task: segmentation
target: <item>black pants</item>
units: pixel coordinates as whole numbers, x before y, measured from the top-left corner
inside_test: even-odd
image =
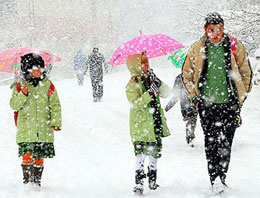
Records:
[[[208,162],[208,171],[210,178],[211,183],[213,184],[214,180],[219,176],[222,182],[225,183],[226,174],[229,166],[231,154],[231,149],[235,131],[236,129],[236,114],[234,110],[231,109],[233,108],[232,104],[210,104],[203,101],[199,106],[199,112],[201,123],[204,133],[204,137],[206,158]]]

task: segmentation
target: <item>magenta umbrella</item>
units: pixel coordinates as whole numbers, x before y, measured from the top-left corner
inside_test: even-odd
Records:
[[[168,53],[185,47],[183,45],[174,39],[166,35],[160,34],[152,34],[150,35],[141,35],[131,40],[126,42],[117,48],[117,49],[113,54],[111,58],[108,63],[109,64],[113,66],[123,64],[125,63],[126,57],[133,54],[140,53],[145,51],[149,59],[152,58],[166,55]]]
[[[4,51],[0,53],[0,71],[5,72],[13,73],[17,73],[21,72],[20,63],[21,59],[21,55],[22,56],[29,53],[35,53],[39,55],[43,58],[45,65],[48,65],[58,61],[61,61],[61,58],[58,57],[49,53],[50,52],[41,51],[34,49],[25,47],[22,47],[18,48],[12,48]]]

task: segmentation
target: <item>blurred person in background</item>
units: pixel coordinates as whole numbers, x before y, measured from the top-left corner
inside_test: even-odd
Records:
[[[76,56],[74,58],[74,71],[76,72],[78,83],[81,87],[82,86],[84,81],[84,75],[86,64],[86,57],[83,53],[82,50],[78,50]]]
[[[184,122],[185,120],[186,126],[186,141],[189,146],[194,147],[195,130],[196,126],[197,118],[197,113],[198,115],[196,108],[191,104],[191,100],[189,98],[185,87],[182,81],[182,75],[180,74],[176,77],[172,91],[173,95],[173,96],[166,106],[165,109],[166,113],[168,111],[180,100],[181,111],[183,119]]]
[[[105,69],[105,73],[108,73],[108,69],[107,64],[105,60],[105,57],[100,53],[98,48],[95,47],[90,55],[89,55],[87,60],[85,74],[86,74],[89,68],[89,72],[91,80],[92,86],[93,96],[93,100],[94,102],[98,102],[102,101],[103,93],[103,72]]]

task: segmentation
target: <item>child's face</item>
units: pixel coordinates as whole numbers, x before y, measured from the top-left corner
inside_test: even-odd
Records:
[[[30,75],[34,78],[40,78],[42,73],[42,71],[41,67],[32,67],[34,68],[30,71]]]
[[[146,54],[142,55],[141,59],[141,63],[142,69],[145,73],[148,71],[149,67],[148,58]]]

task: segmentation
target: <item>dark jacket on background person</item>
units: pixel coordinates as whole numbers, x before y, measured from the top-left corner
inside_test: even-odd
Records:
[[[95,100],[99,100],[102,98],[103,94],[103,66],[107,74],[107,64],[105,63],[105,59],[103,55],[102,54],[98,52],[97,55],[94,55],[94,53],[92,53],[89,55],[87,60],[85,74],[87,71],[89,67],[89,72],[91,80],[93,92],[93,96],[95,102]]]

